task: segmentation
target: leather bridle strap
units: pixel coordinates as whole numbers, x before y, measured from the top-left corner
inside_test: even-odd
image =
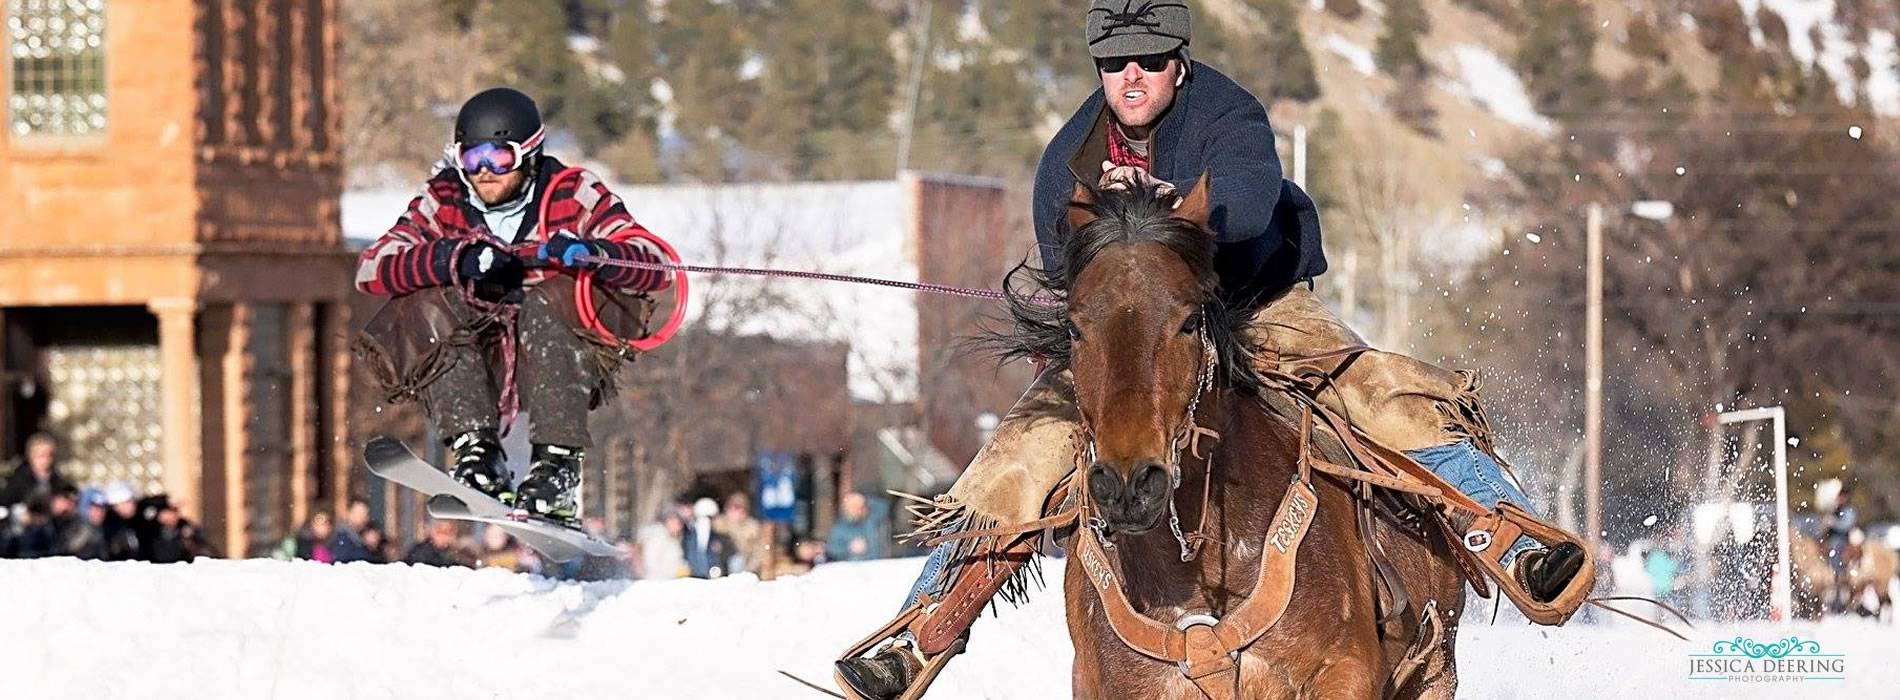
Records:
[[[1154,659],[1177,664],[1181,672],[1214,698],[1228,695],[1227,684],[1216,682],[1219,673],[1234,672],[1237,654],[1260,638],[1282,617],[1291,599],[1298,550],[1317,512],[1317,494],[1309,481],[1291,481],[1268,532],[1255,585],[1249,596],[1223,618],[1217,620],[1204,616],[1188,616],[1172,627],[1137,612],[1127,598],[1115,565],[1101,545],[1099,534],[1089,528],[1078,532],[1078,552],[1084,573],[1102,601],[1104,613],[1119,638],[1130,648]]]

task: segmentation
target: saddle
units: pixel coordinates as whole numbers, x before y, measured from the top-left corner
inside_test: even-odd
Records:
[[[1491,599],[1493,582],[1531,621],[1556,627],[1566,623],[1587,600],[1596,580],[1594,549],[1578,537],[1510,503],[1502,503],[1494,512],[1406,454],[1375,441],[1319,401],[1317,397],[1356,355],[1370,349],[1360,346],[1301,360],[1290,371],[1267,373],[1268,383],[1296,401],[1301,415],[1302,445],[1311,440],[1314,429],[1321,429],[1345,455],[1345,465],[1312,455],[1312,469],[1346,480],[1359,505],[1361,530],[1387,600],[1381,600],[1382,622],[1406,610],[1410,601],[1372,532],[1372,517],[1379,516],[1423,534],[1428,527],[1437,527],[1454,545],[1451,549],[1466,579],[1481,598]],[[1567,541],[1585,551],[1584,566],[1552,601],[1538,601],[1499,562],[1521,535],[1550,547]],[[1459,406],[1467,425],[1484,426],[1487,421],[1475,406]],[[1470,437],[1495,458],[1488,434],[1475,434]],[[1326,369],[1319,367],[1331,358],[1343,360]]]

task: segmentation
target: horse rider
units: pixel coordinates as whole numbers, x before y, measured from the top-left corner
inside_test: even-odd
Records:
[[[666,288],[671,277],[649,270],[600,265],[581,257],[658,262],[662,253],[616,195],[592,172],[567,166],[543,152],[544,126],[535,101],[518,90],[499,86],[473,95],[460,108],[444,161],[388,232],[361,254],[355,283],[362,293],[391,298],[366,327],[357,349],[368,357],[390,401],[420,400],[452,455],[445,470],[458,481],[528,513],[566,524],[578,524],[583,461],[591,443],[586,417],[613,388],[613,372],[633,356],[615,338],[643,336],[650,305],[645,293]],[[526,478],[514,485],[500,438],[515,408],[518,375],[518,404],[530,415],[531,464]],[[574,291],[579,271],[590,271],[596,324],[583,324]]]
[[[1819,521],[1823,554],[1838,575],[1845,575],[1847,567],[1846,553],[1854,532],[1858,529],[1858,512],[1851,500],[1851,494],[1844,481],[1830,478],[1816,484],[1816,506],[1819,513]]]
[[[1400,354],[1371,350],[1347,354],[1340,350],[1365,346],[1357,334],[1322,306],[1312,290],[1312,280],[1326,270],[1315,206],[1305,192],[1283,177],[1267,112],[1256,98],[1216,69],[1190,59],[1190,12],[1181,1],[1095,0],[1086,15],[1086,38],[1101,84],[1056,134],[1042,154],[1033,189],[1033,220],[1044,269],[1060,268],[1059,223],[1077,182],[1109,188],[1159,186],[1162,192],[1185,191],[1204,171],[1211,176],[1211,214],[1223,295],[1259,308],[1251,328],[1263,369],[1316,368],[1331,375],[1333,384],[1315,398],[1372,440],[1404,453],[1490,509],[1504,500],[1530,511],[1530,498],[1502,472],[1471,375],[1449,371]],[[935,519],[942,531],[971,530],[1026,523],[1042,517],[1046,498],[1074,467],[1075,409],[1066,377],[1043,375],[1030,388],[944,498],[937,499]],[[922,619],[982,607],[985,600],[962,600],[960,596],[991,596],[998,586],[957,585],[969,573],[1022,565],[1006,548],[945,542],[933,551],[902,609]],[[864,655],[838,660],[835,673],[843,688],[861,698],[892,698],[921,690],[940,660],[916,648],[910,625]],[[1518,586],[1542,603],[1557,597],[1583,566],[1585,552],[1568,541],[1549,547],[1522,536],[1498,560]],[[935,605],[911,610],[925,593]]]

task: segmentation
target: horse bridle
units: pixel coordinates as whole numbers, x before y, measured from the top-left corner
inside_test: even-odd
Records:
[[[1170,625],[1138,612],[1125,592],[1114,561],[1106,551],[1114,546],[1106,537],[1104,521],[1094,515],[1086,479],[1081,479],[1078,508],[1085,531],[1077,532],[1071,551],[1101,603],[1100,611],[1124,646],[1150,658],[1172,664],[1211,700],[1226,700],[1240,696],[1240,654],[1276,624],[1290,604],[1297,553],[1317,510],[1318,498],[1309,481],[1306,439],[1302,438],[1299,476],[1291,481],[1268,528],[1253,590],[1219,618],[1205,612],[1184,614]],[[1180,425],[1170,439],[1169,467],[1175,488],[1180,485],[1182,451],[1203,459],[1198,443],[1204,435],[1219,439],[1219,434],[1197,424],[1199,403],[1213,389],[1220,359],[1205,324],[1200,333],[1204,353],[1195,389]],[[1182,562],[1192,561],[1206,538],[1213,463],[1209,452],[1200,523],[1192,535],[1183,535],[1174,506],[1175,494],[1169,494],[1171,530],[1181,546]],[[1096,435],[1078,408],[1078,459],[1092,466],[1097,456]]]
[[[1203,321],[1198,333],[1203,351],[1194,392],[1187,405],[1182,419],[1170,438],[1166,468],[1172,481],[1168,501],[1170,530],[1180,546],[1181,562],[1191,562],[1197,555],[1200,547],[1207,539],[1205,533],[1207,518],[1206,498],[1211,491],[1211,478],[1213,467],[1210,454],[1205,474],[1203,507],[1200,512],[1200,521],[1192,535],[1183,534],[1172,490],[1178,489],[1182,482],[1182,455],[1184,450],[1198,458],[1202,457],[1200,443],[1202,436],[1220,438],[1217,432],[1200,426],[1197,421],[1198,408],[1203,398],[1211,392],[1219,367],[1219,358],[1205,319],[1210,318],[1203,310]],[[1096,434],[1084,413],[1078,405],[1077,412],[1083,448],[1077,455],[1082,461],[1077,472],[1085,470],[1096,462],[1098,451]],[[1084,522],[1108,549],[1115,545],[1107,538],[1105,521],[1091,514]],[[1083,478],[1083,507],[1088,510],[1087,480]]]

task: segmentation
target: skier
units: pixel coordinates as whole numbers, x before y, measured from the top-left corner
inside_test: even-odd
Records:
[[[591,443],[585,418],[613,389],[613,373],[634,354],[616,339],[644,336],[652,305],[647,293],[666,288],[671,277],[656,271],[600,265],[582,257],[658,262],[662,251],[595,174],[567,166],[542,151],[545,129],[535,101],[518,90],[499,86],[474,95],[460,108],[445,161],[387,233],[362,253],[355,283],[361,292],[391,299],[367,324],[357,350],[369,359],[390,402],[419,400],[452,454],[447,472],[463,484],[513,506],[518,513],[542,517],[570,527],[578,526],[583,459]],[[514,485],[500,441],[515,408],[517,400],[530,417],[531,464],[526,478]],[[582,322],[574,285],[588,282],[601,330]],[[585,270],[592,282],[576,278]]]

